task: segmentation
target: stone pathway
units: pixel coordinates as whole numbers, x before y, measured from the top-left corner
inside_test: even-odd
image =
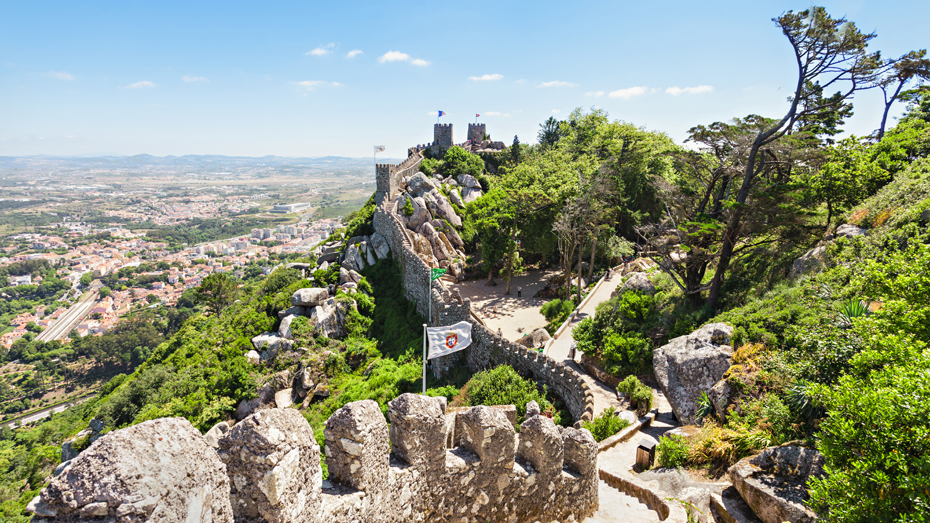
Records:
[[[585,522],[598,523],[656,523],[661,521],[657,512],[652,510],[638,499],[610,486],[605,481],[599,480],[599,510],[591,517],[584,520]]]

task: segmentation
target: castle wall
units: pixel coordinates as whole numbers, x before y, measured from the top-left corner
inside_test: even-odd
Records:
[[[478,143],[484,141],[484,137],[486,134],[486,124],[483,123],[479,124],[468,124],[467,139],[468,140],[473,143]]]

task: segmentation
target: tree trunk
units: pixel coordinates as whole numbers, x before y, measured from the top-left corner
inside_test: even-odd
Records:
[[[583,244],[579,244],[578,249],[578,270],[577,293],[577,304],[581,304],[582,278],[582,272],[583,250]]]
[[[590,282],[593,275],[593,271],[595,259],[596,249],[597,235],[596,232],[592,242],[591,251],[587,281]]]

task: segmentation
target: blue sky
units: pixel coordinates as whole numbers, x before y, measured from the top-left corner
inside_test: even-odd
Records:
[[[795,76],[790,46],[769,19],[789,9],[805,9],[810,3],[761,1],[745,2],[516,1],[508,2],[53,2],[0,0],[0,155],[196,154],[366,157],[374,144],[387,145],[386,157],[403,157],[406,146],[430,141],[437,109],[450,113],[441,121],[455,124],[455,140],[464,140],[467,124],[480,112],[492,138],[510,143],[517,134],[523,142],[534,142],[539,123],[550,116],[563,117],[576,107],[601,107],[614,118],[662,131],[681,142],[691,126],[753,113],[781,117]],[[929,45],[930,2],[916,1],[831,1],[823,4],[832,15],[846,15],[863,30],[879,33],[871,46],[889,57]],[[878,127],[882,106],[879,92],[858,95],[848,129],[861,136]]]

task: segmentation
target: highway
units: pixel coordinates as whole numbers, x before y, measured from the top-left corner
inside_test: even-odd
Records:
[[[94,306],[97,300],[98,292],[94,290],[72,306],[57,320],[38,335],[37,339],[45,342],[65,338],[88,314]]]
[[[95,395],[97,393],[93,392],[80,397],[53,407],[49,407],[29,414],[21,418],[5,423],[5,424],[11,428],[29,423],[49,416],[53,413],[59,413],[74,405],[82,403]]]

